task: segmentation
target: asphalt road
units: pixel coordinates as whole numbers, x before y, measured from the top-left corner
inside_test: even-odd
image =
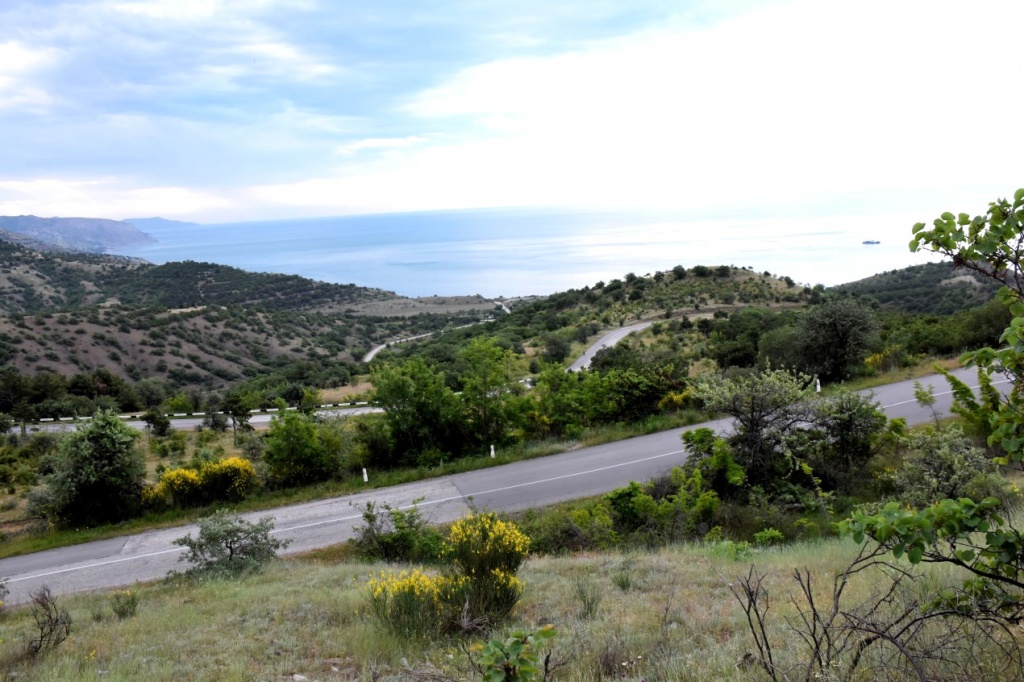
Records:
[[[341,542],[351,537],[360,517],[359,508],[370,500],[406,508],[416,499],[425,516],[438,523],[456,520],[474,507],[503,511],[542,505],[604,493],[634,480],[644,481],[668,471],[686,460],[680,439],[683,428],[664,432],[573,451],[553,456],[331,499],[245,515],[252,520],[269,515],[275,519],[275,535],[292,541],[286,552],[299,552]],[[171,544],[174,539],[196,531],[194,524],[0,560],[0,575],[7,576],[11,602],[24,601],[31,590],[45,584],[58,593],[110,588],[155,579],[182,565],[177,560],[183,550]],[[874,389],[875,398],[890,417],[904,417],[911,425],[933,420],[931,411],[916,404],[912,380]],[[938,415],[948,415],[952,396],[944,379],[937,374],[920,380],[923,385],[934,387]],[[706,426],[727,434],[731,422],[723,419],[687,428]],[[969,385],[976,385],[975,370],[960,370],[954,373]]]
[[[651,326],[652,322],[644,322],[622,327],[606,334],[599,339],[586,350],[583,355],[571,364],[567,371],[578,371],[589,367],[594,355],[599,351],[605,348],[614,346],[629,334],[646,328]]]

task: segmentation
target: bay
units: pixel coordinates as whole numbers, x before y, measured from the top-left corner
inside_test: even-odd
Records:
[[[547,294],[621,277],[630,272],[642,275],[680,265],[733,265],[790,277],[802,284],[831,286],[924,261],[926,257],[908,252],[909,228],[901,219],[875,223],[875,228],[866,228],[863,217],[767,219],[692,219],[648,213],[576,211],[548,209],[488,209],[366,215],[201,225],[169,224],[145,228],[158,242],[119,251],[157,263],[186,260],[215,262],[251,271],[296,274],[318,280],[380,288],[408,296],[480,294],[487,297]],[[864,245],[864,240],[878,240],[880,244]]]

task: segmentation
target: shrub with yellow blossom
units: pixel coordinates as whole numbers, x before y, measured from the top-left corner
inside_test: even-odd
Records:
[[[199,472],[204,494],[209,500],[225,501],[238,501],[243,499],[256,488],[258,481],[256,472],[252,464],[249,460],[239,457],[232,457],[204,465]]]
[[[379,578],[373,579],[368,583],[371,611],[381,624],[398,636],[428,636],[440,630],[446,630],[446,622],[450,620],[451,596],[458,591],[462,581],[442,576],[431,576],[417,569],[396,574],[382,573]]]
[[[396,574],[383,574],[368,584],[371,611],[384,627],[399,635],[425,635],[429,633],[487,629],[506,619],[522,596],[522,583],[515,574],[528,554],[529,539],[513,524],[500,520],[492,512],[470,516],[454,523],[442,551],[442,557],[451,564],[441,575],[430,576],[417,569]]]
[[[157,496],[162,498],[171,506],[183,507],[192,506],[200,503],[202,498],[202,483],[198,473],[190,469],[173,469],[165,472],[161,477],[156,489]]]
[[[205,464],[198,470],[187,468],[170,470],[165,472],[149,497],[154,500],[162,500],[170,506],[185,507],[220,501],[237,501],[243,499],[257,487],[258,479],[254,466],[247,460],[240,457],[232,457],[220,461]]]
[[[454,523],[442,550],[442,557],[454,565],[458,573],[469,577],[490,576],[495,569],[511,574],[516,573],[529,552],[530,540],[514,523],[502,521],[492,511],[469,516]]]

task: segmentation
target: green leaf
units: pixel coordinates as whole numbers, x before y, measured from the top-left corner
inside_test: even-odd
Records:
[[[923,555],[923,547],[916,545],[911,547],[907,554],[908,559],[911,564],[917,564],[921,562]]]

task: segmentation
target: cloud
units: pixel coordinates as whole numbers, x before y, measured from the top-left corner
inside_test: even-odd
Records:
[[[367,138],[343,145],[337,148],[337,153],[344,155],[352,155],[365,150],[391,150],[405,148],[425,142],[427,138],[419,136],[410,136],[399,138]]]
[[[31,48],[18,41],[0,42],[0,109],[22,109],[34,112],[44,111],[54,102],[54,98],[44,89],[33,84],[33,79],[38,72],[52,64],[57,56],[54,50],[45,48]]]
[[[46,178],[27,181],[0,181],[0,215],[13,215],[40,214],[39,206],[47,207],[46,216],[126,218],[157,214],[171,218],[184,217],[213,212],[228,205],[232,202],[221,194],[184,187],[132,187],[119,180],[108,178],[88,180]]]
[[[1020,108],[1014,41],[997,38],[990,27],[1021,24],[1024,6],[1014,2],[902,2],[824,3],[807,0],[726,3],[608,2],[554,7],[538,1],[522,6],[454,1],[425,12],[383,0],[379,6],[261,0],[149,0],[91,4],[40,11],[23,42],[0,43],[0,122],[13,142],[0,159],[0,178],[69,178],[59,206],[96,206],[76,185],[83,176],[103,179],[92,187],[116,205],[135,201],[143,187],[196,189],[180,206],[217,216],[252,217],[525,205],[661,209],[699,215],[900,210],[941,199],[952,207],[1018,186],[1016,113]],[[11,114],[32,106],[52,113],[46,120]]]

